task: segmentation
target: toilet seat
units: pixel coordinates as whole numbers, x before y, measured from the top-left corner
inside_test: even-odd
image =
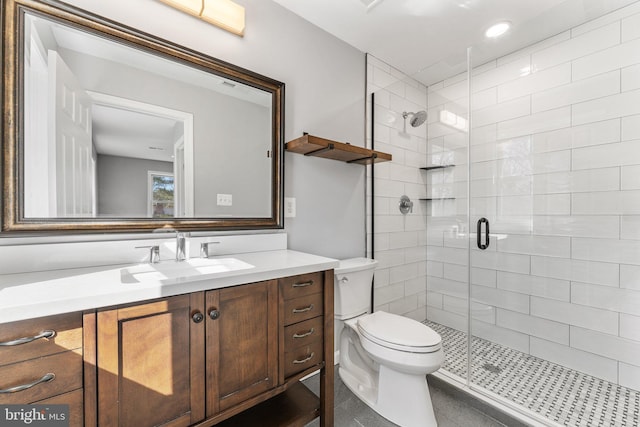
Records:
[[[379,311],[372,314],[363,316],[357,319],[357,324],[358,330],[362,337],[378,345],[391,349],[399,351],[415,353],[431,353],[440,350],[441,346],[441,336],[425,325],[412,319],[392,314],[383,311]]]

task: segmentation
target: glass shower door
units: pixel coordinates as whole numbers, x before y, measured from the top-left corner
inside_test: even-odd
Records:
[[[485,62],[484,44],[470,49],[469,226],[470,351],[468,380],[470,387],[547,424],[577,426],[604,425],[637,425],[640,396],[640,241],[640,88],[639,38],[623,31],[638,14],[638,3],[502,57]],[[607,33],[611,38],[607,45],[596,45]]]
[[[531,97],[516,90],[510,93],[508,83],[517,88],[516,83],[526,71],[526,59],[502,66],[496,61],[472,68],[470,84],[471,104],[469,171],[469,226],[472,231],[469,238],[470,258],[469,284],[470,288],[470,384],[488,392],[498,394],[505,390],[520,405],[533,396],[527,393],[535,390],[535,380],[526,376],[540,374],[533,369],[524,369],[522,361],[530,352],[530,333],[532,328],[546,329],[549,334],[555,334],[553,326],[531,316],[531,295],[553,286],[544,278],[531,276],[531,259],[540,256],[568,256],[568,242],[563,239],[544,235],[533,235],[534,205],[545,203],[533,194],[533,185],[535,174],[548,173],[567,165],[560,165],[544,153],[535,151],[529,122]],[[474,49],[469,56],[473,63]]]

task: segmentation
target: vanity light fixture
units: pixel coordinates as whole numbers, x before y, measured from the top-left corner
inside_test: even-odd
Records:
[[[244,36],[245,22],[245,8],[242,6],[230,0],[159,0],[162,2],[179,10],[202,19],[225,30],[240,36]]]
[[[507,32],[511,27],[511,23],[507,21],[503,21],[495,24],[490,27],[486,30],[485,35],[488,38],[495,38],[499,37]]]

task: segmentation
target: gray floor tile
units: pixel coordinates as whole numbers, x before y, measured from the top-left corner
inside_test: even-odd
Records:
[[[457,399],[446,391],[430,385],[430,391],[436,417],[439,427],[505,427],[503,424],[477,410],[470,405]],[[334,412],[335,422],[335,427],[396,427],[396,424],[390,422],[375,412],[354,395],[344,384],[335,369],[335,408]],[[319,379],[317,375],[304,381],[305,385],[311,389],[314,393],[319,394]],[[320,421],[316,420],[305,427],[318,427]]]

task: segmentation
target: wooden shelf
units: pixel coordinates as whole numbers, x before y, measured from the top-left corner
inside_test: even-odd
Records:
[[[385,153],[330,140],[306,134],[285,144],[285,149],[292,152],[302,154],[309,156],[319,157],[365,165],[383,162],[392,160],[392,155]]]
[[[424,167],[419,168],[422,170],[428,170],[426,171],[432,170],[448,168],[456,166],[452,164],[448,165],[436,165]]]
[[[319,409],[320,405],[319,398],[302,383],[300,381],[282,393],[277,395],[266,401],[261,403],[230,418],[217,425],[219,427],[245,427],[250,426],[273,427],[291,426],[302,427],[316,418],[320,415]]]

